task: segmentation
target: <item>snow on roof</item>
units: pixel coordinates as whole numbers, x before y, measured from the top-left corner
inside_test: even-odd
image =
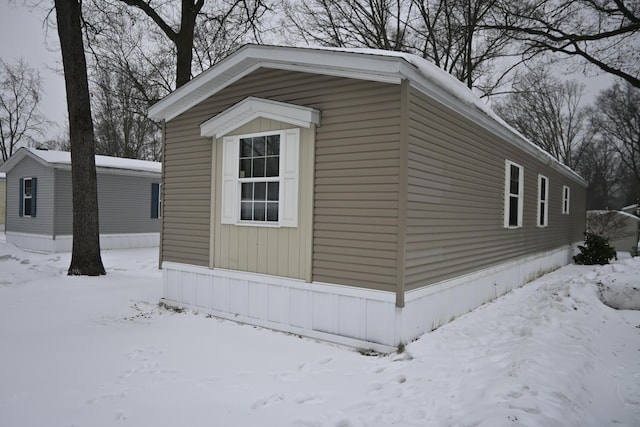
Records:
[[[588,212],[587,210],[587,215],[595,215],[614,214],[618,214],[632,219],[640,222],[640,218],[634,215],[627,212],[622,211],[608,210],[589,210]]]
[[[194,78],[188,83],[165,97],[149,109],[149,117],[156,120],[170,120],[248,74],[261,67],[315,73],[398,84],[405,78],[419,90],[479,124],[542,160],[549,160],[561,171],[586,185],[586,181],[575,172],[529,140],[502,119],[468,87],[448,73],[422,57],[407,53],[375,49],[357,48],[295,47],[260,45],[245,45],[230,56]]]
[[[6,177],[6,173],[2,172],[0,172],[0,179],[5,179]]]
[[[161,163],[149,161],[114,157],[101,155],[96,155],[95,158],[96,167],[103,168],[121,169],[139,171],[161,173]],[[29,152],[47,162],[52,164],[71,165],[71,153],[66,151],[46,150],[31,148],[26,148]]]

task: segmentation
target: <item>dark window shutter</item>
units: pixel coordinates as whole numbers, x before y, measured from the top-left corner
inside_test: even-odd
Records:
[[[24,194],[24,178],[20,178],[19,183],[19,216],[23,218],[23,214]]]
[[[151,218],[158,218],[159,190],[159,184],[157,183],[152,183],[151,186]]]
[[[33,177],[35,178],[32,178],[32,190],[31,211],[31,215],[32,217],[36,217],[36,210],[37,202],[36,204],[37,190],[37,178]]]

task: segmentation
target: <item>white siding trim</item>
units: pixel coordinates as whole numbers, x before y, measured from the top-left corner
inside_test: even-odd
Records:
[[[72,235],[58,235],[55,238],[49,235],[44,235],[14,232],[6,232],[6,241],[24,250],[28,251],[44,253],[58,253],[71,252],[72,248]],[[160,238],[159,233],[111,234],[100,234],[100,241],[101,250],[116,249],[127,249],[134,248],[155,247],[159,246]]]
[[[200,125],[201,129],[201,136],[219,138],[232,132],[244,125],[258,118],[264,118],[278,121],[299,127],[309,128],[313,124],[319,125],[320,121],[320,112],[316,109],[254,97],[249,97],[238,103]]]

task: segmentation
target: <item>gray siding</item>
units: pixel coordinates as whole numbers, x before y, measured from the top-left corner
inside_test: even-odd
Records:
[[[4,225],[5,224],[6,216],[6,179],[2,178],[0,178],[0,224]]]
[[[408,196],[405,289],[416,288],[540,251],[550,250],[581,240],[584,227],[585,187],[541,161],[525,153],[413,89],[410,96],[408,163]],[[505,166],[505,158],[524,167],[524,188],[523,227],[518,229],[503,228]],[[549,178],[549,227],[537,227],[538,173]],[[571,215],[561,215],[562,185],[571,187]]]
[[[151,177],[138,175],[108,174],[99,172],[97,173],[100,234],[154,233],[160,231],[160,220],[151,218],[151,183],[160,183],[160,177]],[[71,170],[55,170],[55,188],[56,200],[55,231],[56,235],[72,235],[72,199]]]
[[[6,213],[7,219],[5,231],[9,232],[26,233],[52,236],[53,228],[53,170],[30,158],[26,157],[7,173],[6,185],[7,209]],[[19,182],[20,178],[27,178],[32,177],[37,178],[36,204],[36,217],[19,217],[19,211],[20,196],[19,191]]]
[[[312,280],[395,291],[397,269],[398,171],[399,162],[400,100],[399,86],[349,79],[274,70],[261,69],[244,78],[181,115],[166,123],[166,149],[164,153],[165,187],[165,221],[163,237],[163,260],[207,266],[209,260],[211,172],[211,139],[200,138],[200,124],[248,96],[253,96],[315,108],[321,111],[321,123],[316,134]]]

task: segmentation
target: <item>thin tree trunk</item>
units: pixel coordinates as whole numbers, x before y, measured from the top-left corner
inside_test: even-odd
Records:
[[[68,271],[68,275],[106,275],[100,253],[97,189],[97,181],[95,163],[95,145],[87,77],[87,72],[81,27],[81,3],[77,0],[55,0],[57,23],[62,55],[68,108],[72,169],[73,219],[73,242],[71,263]]]

